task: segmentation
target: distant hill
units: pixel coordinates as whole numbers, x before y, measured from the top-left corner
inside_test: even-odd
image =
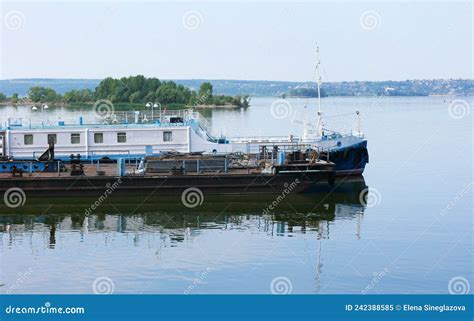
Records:
[[[68,91],[75,89],[88,89],[95,90],[96,86],[100,83],[101,79],[14,79],[10,80],[0,80],[0,91],[10,97],[13,93],[17,93],[21,96],[25,96],[27,92],[30,87],[37,86],[45,87],[54,89],[58,93],[63,94]]]
[[[323,83],[322,87],[325,96],[377,96],[381,95],[394,96],[416,96],[441,95],[474,96],[474,80],[458,79],[450,79],[448,80],[417,80],[395,81],[367,81],[333,82]],[[272,81],[230,80],[216,80],[192,79],[190,80],[172,80],[196,91],[203,82],[209,81],[213,84],[215,94],[228,95],[275,96],[289,94],[297,88],[315,88],[314,83],[306,82]],[[0,80],[0,92],[10,96],[14,93],[24,96],[30,87],[36,86],[49,87],[62,94],[73,89],[89,89],[94,90],[102,79],[13,79],[11,80]]]

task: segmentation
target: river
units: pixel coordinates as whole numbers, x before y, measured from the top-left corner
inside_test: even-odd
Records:
[[[369,190],[368,201],[360,203],[360,194],[365,185],[361,182],[349,183],[338,193],[306,195],[286,198],[270,213],[263,211],[275,198],[205,198],[202,207],[186,209],[179,199],[109,199],[95,212],[86,217],[83,210],[94,200],[82,199],[27,201],[21,211],[0,214],[1,254],[0,289],[1,293],[174,293],[178,294],[221,293],[383,293],[449,293],[449,284],[459,280],[474,286],[472,265],[473,241],[472,209],[473,181],[473,113],[468,106],[474,106],[473,97],[350,97],[322,99],[322,110],[329,126],[351,129],[356,110],[361,112],[363,133],[367,136],[370,160],[363,177]],[[277,106],[274,98],[253,98],[249,109],[204,111],[216,132],[232,136],[275,135],[301,135],[304,115],[314,120],[317,108],[315,99],[291,98]],[[95,118],[91,111],[52,107],[32,112],[26,107],[2,107],[0,111],[2,124],[10,117],[39,122],[76,122],[81,115],[86,121]]]

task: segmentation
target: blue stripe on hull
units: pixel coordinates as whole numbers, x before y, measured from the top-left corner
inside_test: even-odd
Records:
[[[107,158],[111,160],[116,160],[120,158],[124,159],[128,161],[138,161],[145,157],[147,155],[143,154],[126,154],[128,155],[120,154],[99,154],[89,157],[87,157],[83,155],[81,155],[81,161],[85,162],[89,162],[93,161],[102,160]],[[70,161],[70,156],[63,156],[57,155],[56,157],[55,155],[55,160],[60,160],[66,163]],[[32,159],[30,158],[15,157],[15,160],[32,161]],[[153,155],[148,155],[151,156],[158,156],[161,154],[151,154]]]

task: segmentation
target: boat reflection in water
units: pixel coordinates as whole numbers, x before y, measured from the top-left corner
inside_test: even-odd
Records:
[[[336,183],[336,187],[323,187],[327,193],[317,193],[293,194],[282,197],[278,194],[272,195],[220,197],[216,196],[202,197],[202,204],[193,204],[186,206],[180,198],[172,197],[136,198],[118,198],[110,197],[92,211],[90,206],[97,200],[93,198],[61,199],[35,199],[33,204],[27,204],[19,208],[1,207],[0,221],[3,225],[3,231],[9,231],[8,225],[23,225],[22,230],[34,230],[42,225],[49,226],[54,233],[56,228],[70,230],[86,230],[91,229],[121,232],[133,231],[139,229],[152,229],[167,230],[174,235],[184,228],[205,229],[211,224],[221,225],[229,223],[238,224],[252,217],[260,218],[262,222],[269,222],[278,226],[277,231],[284,233],[287,227],[289,232],[295,226],[301,226],[303,232],[306,227],[318,227],[320,221],[333,221],[337,219],[352,219],[364,213],[364,198],[367,187],[362,177],[348,181]]]
[[[366,186],[363,179],[342,182],[337,182],[331,193],[315,193],[287,196],[277,201],[276,196],[206,198],[197,207],[189,208],[176,198],[131,199],[110,197],[88,216],[84,214],[94,199],[54,200],[39,199],[0,216],[0,230],[2,234],[2,252],[5,259],[11,262],[5,270],[2,282],[7,285],[13,282],[17,272],[23,269],[34,260],[50,260],[51,264],[38,264],[33,270],[41,272],[37,275],[63,274],[80,280],[84,275],[70,276],[82,269],[92,269],[87,277],[104,274],[104,269],[112,269],[105,274],[112,275],[119,293],[137,293],[140,286],[140,293],[183,293],[180,287],[174,271],[189,272],[193,275],[207,266],[217,270],[224,265],[222,258],[213,258],[213,252],[218,252],[217,246],[230,248],[230,262],[253,265],[262,252],[272,251],[272,240],[281,236],[313,238],[313,255],[316,259],[312,265],[317,277],[312,292],[319,292],[319,276],[321,272],[321,240],[330,239],[330,227],[338,220],[355,220],[352,238],[360,238],[360,224],[365,208],[361,202]],[[88,293],[91,289],[77,285],[58,287],[56,278],[50,280],[46,277],[28,281],[13,292],[24,293]],[[240,237],[255,239],[253,244],[242,253],[231,255],[236,245],[235,232],[239,232]],[[142,277],[130,278],[131,269],[146,270],[153,264],[155,269]],[[159,253],[166,249],[167,257],[159,256],[158,262],[150,261],[149,252],[151,247]],[[223,285],[207,290],[201,286],[202,293],[228,293],[228,289]],[[253,289],[233,289],[237,292],[255,292],[266,293],[268,289]],[[215,243],[202,243],[201,239],[217,238]],[[207,252],[211,259],[200,256],[201,251]],[[176,253],[181,253],[187,260],[177,259]],[[131,279],[144,284],[132,284]],[[93,268],[98,261],[102,267]],[[160,283],[152,285],[159,277]],[[48,251],[57,251],[57,256]],[[123,263],[122,271],[118,268]],[[288,238],[281,242],[289,242]],[[207,248],[202,244],[210,244]]]

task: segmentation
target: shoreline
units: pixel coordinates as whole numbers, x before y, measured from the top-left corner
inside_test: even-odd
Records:
[[[16,107],[20,106],[37,105],[45,104],[56,107],[72,108],[93,107],[95,102],[74,103],[52,102],[41,102],[23,101],[20,103],[13,103],[10,101],[0,101],[0,107],[12,106]],[[377,96],[369,95],[349,95],[327,96],[321,98],[399,98],[422,97],[444,97],[448,98],[463,97],[474,97],[474,95],[439,94],[433,94],[431,95],[401,95],[387,96],[381,95]],[[228,109],[249,108],[232,104],[226,105],[190,105],[175,103],[165,104],[164,103],[163,108],[172,109],[187,109],[191,108],[202,109]],[[135,103],[118,102],[112,104],[126,110],[133,108],[141,108],[146,105],[143,103]],[[293,99],[309,99],[316,98],[318,97],[298,96],[290,96],[283,98],[276,96],[255,96],[251,98],[263,98],[286,99],[290,98]]]
[[[52,107],[69,108],[69,109],[80,108],[93,108],[94,102],[75,103],[49,102],[40,102],[24,101],[20,103],[13,103],[10,101],[0,102],[0,107],[11,107],[9,106],[17,107],[28,106],[46,104]],[[174,103],[167,105],[163,105],[163,108],[166,108],[170,110],[183,109],[232,109],[247,108],[243,106],[233,105],[197,105],[175,104]],[[129,103],[124,103],[118,102],[112,104],[119,110],[125,110],[138,109],[145,108],[145,104]]]

